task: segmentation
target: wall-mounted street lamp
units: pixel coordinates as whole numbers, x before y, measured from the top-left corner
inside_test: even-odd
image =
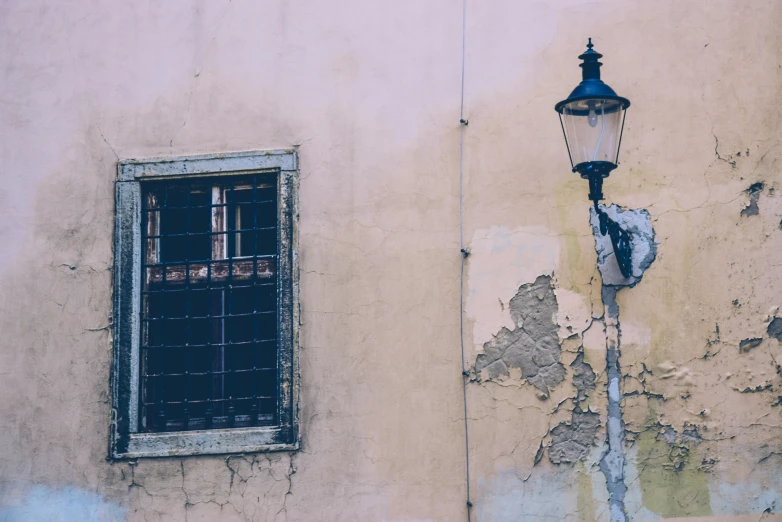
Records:
[[[603,199],[602,188],[603,181],[617,165],[626,111],[630,104],[630,100],[617,95],[615,91],[600,79],[601,54],[593,50],[590,37],[586,52],[580,55],[583,81],[571,92],[568,98],[556,104],[555,109],[558,113],[573,170],[589,181],[589,199],[593,201],[595,210],[599,218],[601,234],[610,236],[618,265],[623,276],[628,277],[632,276],[630,235],[598,207],[598,201]]]

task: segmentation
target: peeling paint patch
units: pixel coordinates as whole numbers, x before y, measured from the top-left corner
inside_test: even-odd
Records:
[[[562,422],[550,430],[551,442],[548,448],[549,460],[555,464],[569,463],[573,464],[581,460],[585,460],[595,442],[595,437],[601,424],[599,414],[591,411],[584,411],[581,407],[581,402],[586,400],[595,386],[596,376],[591,366],[584,361],[584,355],[581,351],[570,365],[573,372],[572,382],[577,391],[576,404],[569,422]],[[537,455],[535,461],[539,461],[542,455]]]
[[[549,458],[554,464],[569,463],[574,463],[587,457],[590,447],[594,442],[596,434],[600,426],[599,413],[578,411],[573,410],[571,421],[567,423],[563,422],[556,426],[551,431],[552,442],[549,451]]]
[[[773,384],[769,382],[764,382],[766,383],[759,384],[753,387],[747,387],[737,390],[743,393],[757,393],[773,389]]]
[[[745,353],[758,346],[762,343],[763,339],[761,338],[748,338],[740,341],[739,346],[739,351]]]
[[[767,327],[767,334],[781,342],[782,342],[782,318],[774,317]]]
[[[117,522],[126,520],[127,511],[124,507],[108,502],[100,495],[94,492],[69,487],[59,488],[38,485],[31,489],[23,499],[17,504],[0,509],[0,522],[25,522],[36,521],[59,522]]]
[[[580,402],[585,401],[590,391],[595,389],[596,376],[591,366],[584,361],[584,353],[579,353],[574,361],[570,365],[573,371],[573,376],[572,381],[578,392],[577,401]]]
[[[743,217],[747,217],[754,216],[759,214],[759,209],[758,202],[765,185],[762,181],[754,183],[743,192],[749,194],[749,203],[745,208],[741,210],[740,215]]]
[[[631,287],[637,284],[656,257],[656,247],[654,230],[651,224],[651,217],[646,209],[623,209],[617,205],[613,204],[609,206],[599,205],[605,213],[630,234],[632,250],[632,277],[626,278],[622,275],[615,258],[612,244],[609,235],[602,235],[599,230],[599,219],[594,209],[590,207],[590,222],[593,228],[593,232],[598,259],[598,266],[604,286]]]
[[[491,379],[510,375],[509,368],[519,368],[523,378],[540,390],[542,399],[548,398],[551,389],[564,380],[565,370],[561,362],[561,346],[558,340],[558,326],[555,321],[557,310],[557,300],[553,290],[552,282],[550,276],[539,276],[534,283],[522,285],[515,296],[509,302],[509,314],[515,326],[513,330],[503,327],[492,340],[484,344],[484,353],[477,356],[475,366],[475,372]]]
[[[683,470],[684,466],[688,464],[690,460],[690,446],[699,444],[702,439],[698,431],[698,427],[694,425],[688,425],[680,434],[671,426],[660,427],[657,436],[657,440],[666,442],[670,448],[668,454],[668,458],[669,462],[661,464],[664,468],[673,470],[678,472]],[[714,464],[706,463],[707,467]],[[703,471],[700,466],[698,470]]]

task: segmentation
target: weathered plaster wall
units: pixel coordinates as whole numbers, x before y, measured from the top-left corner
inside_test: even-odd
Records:
[[[514,252],[515,263],[495,259],[491,248],[468,259],[471,292],[466,307],[477,331],[496,335],[508,322],[496,319],[520,287],[550,274],[556,288],[565,380],[546,400],[535,400],[536,388],[517,377],[489,381],[469,388],[473,474],[476,478],[479,519],[609,520],[608,491],[599,463],[607,448],[606,340],[616,339],[620,354],[624,503],[628,519],[771,520],[780,509],[779,342],[768,330],[778,307],[782,248],[779,159],[779,34],[766,21],[780,16],[778,3],[616,3],[540,7],[529,14],[529,31],[522,37],[509,27],[519,21],[521,10],[488,2],[474,7],[467,34],[492,24],[492,38],[473,37],[468,47],[468,114],[468,226],[473,236],[503,252]],[[638,285],[617,291],[617,317],[606,321],[584,181],[567,174],[559,135],[539,129],[549,116],[552,84],[572,82],[570,71],[552,65],[572,62],[566,45],[576,48],[586,28],[606,41],[604,79],[631,98],[620,167],[606,183],[605,191],[612,202],[648,211],[656,234],[657,257]],[[586,410],[600,414],[600,426],[590,451],[578,465],[561,464],[559,426],[575,443],[583,439],[579,415]],[[493,311],[471,311],[471,297],[489,306],[491,299],[476,289],[487,272],[493,280],[517,283],[496,294]],[[585,407],[571,364],[580,356],[598,375]],[[534,242],[497,233],[499,223],[507,230],[537,227],[537,237],[555,240],[556,248],[539,248],[530,256]],[[495,91],[497,77],[507,73],[507,64],[522,64],[527,74]],[[479,356],[488,337],[474,338],[474,353]],[[538,265],[532,273],[523,273],[520,266]],[[743,339],[756,339],[744,349],[739,348]]]
[[[322,3],[294,1],[55,2],[38,0],[0,4],[0,209],[0,510],[0,521],[92,515],[99,520],[463,520],[466,496],[459,330],[459,109],[461,81],[462,3],[454,0]],[[782,178],[780,172],[781,3],[772,1],[620,1],[505,2],[467,2],[464,155],[466,265],[465,308],[473,520],[609,520],[609,496],[604,469],[609,411],[607,353],[618,348],[625,512],[630,520],[782,520],[781,433]],[[114,172],[117,158],[283,147],[299,145],[301,167],[302,451],[278,454],[107,462]],[[553,107],[578,80],[576,56],[589,35],[605,55],[604,79],[631,99],[620,167],[604,185],[610,202],[649,212],[658,255],[637,286],[616,290],[616,318],[606,312],[584,181],[571,174]],[[556,378],[530,382],[521,363],[493,376],[475,362],[506,332],[522,333],[531,298],[541,299],[539,333],[530,337],[543,347],[534,368],[556,368]]]

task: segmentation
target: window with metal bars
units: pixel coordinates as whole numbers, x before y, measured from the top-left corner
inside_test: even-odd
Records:
[[[295,150],[120,162],[117,189],[117,226],[115,252],[115,314],[114,421],[112,453],[115,458],[291,449],[296,447],[297,338],[296,205],[297,176]]]
[[[275,175],[259,174],[240,178],[223,178],[218,181],[152,182],[143,185],[142,242],[144,261],[144,283],[142,311],[141,382],[141,426],[144,431],[190,430],[263,425],[274,425],[277,407],[277,299],[275,271],[277,254],[277,187]]]

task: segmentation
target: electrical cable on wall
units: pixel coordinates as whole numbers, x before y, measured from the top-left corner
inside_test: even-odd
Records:
[[[464,117],[465,53],[466,19],[466,0],[463,0],[462,27],[461,84],[460,109],[459,158],[459,243],[461,255],[460,270],[459,332],[461,353],[463,389],[464,422],[465,434],[466,490],[467,521],[471,522],[471,511],[472,505],[470,492],[469,441],[467,406],[467,384],[470,374],[469,370],[465,364],[464,331],[463,323],[464,313],[464,274],[465,262],[470,253],[464,244],[463,217],[463,143],[464,131],[469,122]]]

